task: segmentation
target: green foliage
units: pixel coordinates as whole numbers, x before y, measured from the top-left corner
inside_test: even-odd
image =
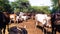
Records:
[[[11,7],[8,0],[0,0],[0,11],[5,11],[10,13],[11,11]]]
[[[23,12],[27,12],[30,5],[28,0],[16,0],[15,2],[11,2],[11,4],[10,4],[13,10],[15,12],[14,10],[17,9],[18,9]],[[15,11],[17,12],[19,11]],[[14,8],[15,8],[16,9],[14,9]]]
[[[18,2],[28,2],[28,0],[15,0]]]
[[[10,2],[7,0],[0,0],[0,11],[6,11],[11,12],[13,9],[13,12],[16,12],[14,13],[22,11],[23,12],[43,12],[48,14],[49,12],[50,14],[50,10],[48,8],[50,7],[46,6],[32,6],[30,5],[28,0],[17,0],[14,2]],[[12,10],[11,11],[11,9],[12,9]]]
[[[60,0],[50,0],[53,2],[53,6],[52,13],[56,12],[54,11],[60,10]]]
[[[15,9],[14,11],[15,13],[20,12],[20,9]]]
[[[47,14],[50,14],[51,11],[50,11],[48,6],[32,6],[32,9],[34,9],[30,11],[37,12],[43,12]]]

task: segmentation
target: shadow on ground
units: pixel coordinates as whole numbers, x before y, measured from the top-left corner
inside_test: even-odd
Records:
[[[22,27],[17,28],[15,25],[13,28],[12,26],[9,30],[9,34],[27,34],[27,30],[24,28],[20,28]]]
[[[44,34],[52,34],[52,32],[50,32],[46,31],[46,29],[40,26],[37,26],[37,28],[41,29]]]

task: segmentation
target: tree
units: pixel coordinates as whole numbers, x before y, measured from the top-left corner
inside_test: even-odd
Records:
[[[7,0],[0,0],[0,11],[5,11],[10,13],[11,11],[11,6],[9,5],[9,1]]]
[[[58,10],[60,10],[60,0],[52,0],[53,4],[53,6],[52,13],[53,13]]]
[[[16,9],[18,9],[23,12],[27,12],[29,7],[30,7],[29,1],[27,0],[16,0],[15,2],[11,2],[11,6],[14,10],[14,13]],[[17,11],[16,10],[16,12],[17,12]]]
[[[49,6],[31,6],[31,10],[30,8],[31,12],[43,12],[47,14],[50,14],[52,12],[49,10]]]

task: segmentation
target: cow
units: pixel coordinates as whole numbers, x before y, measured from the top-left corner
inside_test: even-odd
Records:
[[[25,21],[27,21],[28,17],[29,16],[21,16],[21,18]]]
[[[16,23],[16,16],[18,15],[14,14],[10,14],[10,24],[12,20],[14,23]]]
[[[47,14],[36,14],[35,17],[36,23],[37,21],[43,23],[40,25],[44,25],[45,24],[47,26],[51,27],[51,16]],[[38,25],[37,22],[36,25]],[[50,23],[49,24],[49,22],[50,22]]]
[[[56,30],[59,30],[60,32],[60,26],[59,28],[60,24],[60,11],[56,11],[56,12],[51,14],[51,18],[52,26],[52,34],[56,34]]]
[[[38,25],[37,21],[38,22],[39,21],[43,24],[44,24],[46,23],[42,21],[45,21],[42,19],[45,19],[45,16],[41,14],[37,14],[35,15],[36,25]]]
[[[49,22],[51,18],[51,17],[46,14],[36,14],[35,17],[36,26],[39,26],[44,27],[42,28],[49,26],[47,27],[51,27],[51,24]],[[44,33],[44,28],[43,31]]]
[[[21,11],[19,15],[20,16],[24,15],[23,11],[22,13]]]
[[[23,18],[19,17],[21,16],[16,16],[16,22],[19,23],[23,21]]]
[[[3,34],[1,33],[5,34],[6,24],[8,29],[9,28],[9,24],[10,20],[9,13],[7,12],[0,12],[0,34]],[[2,31],[3,29],[3,33]]]
[[[20,12],[19,16],[21,20],[27,21],[27,20],[29,17],[26,13]]]

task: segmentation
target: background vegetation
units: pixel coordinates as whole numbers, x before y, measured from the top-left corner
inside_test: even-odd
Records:
[[[52,7],[54,8],[51,10],[50,11],[49,6],[31,6],[28,0],[17,0],[14,2],[9,2],[9,0],[0,0],[0,12],[6,11],[10,13],[14,13],[21,12],[43,12],[47,14],[53,13],[54,12],[58,10],[60,10],[60,0],[51,0],[53,4]]]

